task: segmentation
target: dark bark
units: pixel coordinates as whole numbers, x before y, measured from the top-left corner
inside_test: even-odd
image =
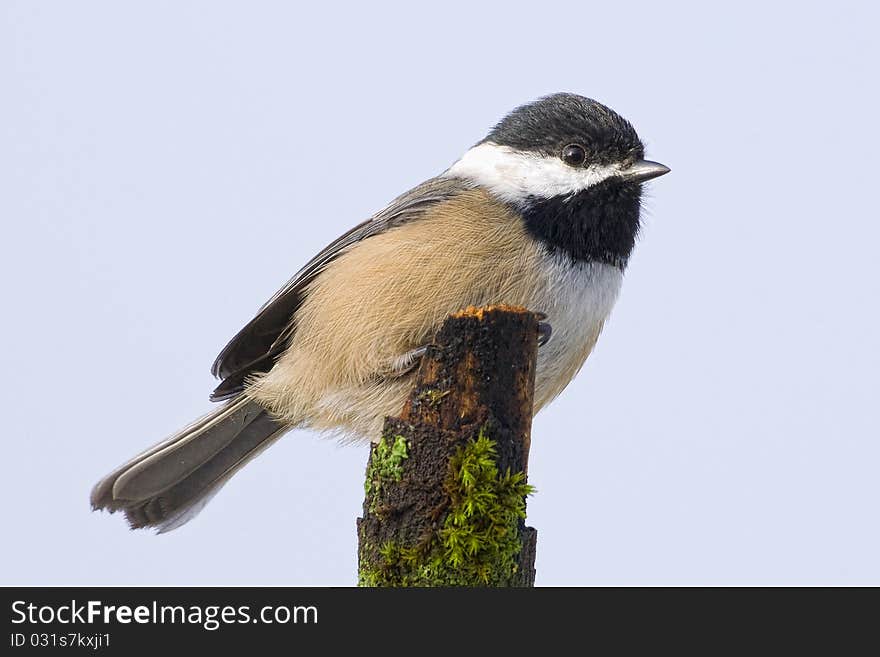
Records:
[[[368,466],[363,518],[358,520],[360,583],[364,585],[416,586],[533,586],[536,531],[524,525],[527,463],[530,441],[538,326],[536,315],[521,308],[495,306],[481,309],[470,308],[447,318],[420,364],[412,392],[399,417],[387,418],[380,443],[372,447]]]

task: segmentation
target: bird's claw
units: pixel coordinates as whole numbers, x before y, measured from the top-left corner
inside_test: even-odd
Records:
[[[537,343],[539,347],[546,345],[549,341],[551,337],[552,333],[552,328],[550,324],[546,322],[538,322],[538,341]]]
[[[427,345],[414,349],[392,360],[389,368],[387,374],[393,377],[399,377],[408,374],[419,366],[421,359],[427,351]]]

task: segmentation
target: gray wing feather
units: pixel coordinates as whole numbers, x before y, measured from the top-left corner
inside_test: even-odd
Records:
[[[316,278],[331,261],[359,242],[417,218],[429,207],[447,200],[468,188],[467,182],[456,178],[434,177],[400,196],[373,217],[350,230],[326,247],[313,258],[262,306],[256,315],[223,349],[212,366],[212,373],[223,381],[210,397],[214,400],[226,399],[240,392],[247,376],[253,373],[268,371],[286,347],[294,329],[293,316],[303,299],[306,286]]]

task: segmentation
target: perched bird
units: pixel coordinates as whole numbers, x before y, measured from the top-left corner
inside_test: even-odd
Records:
[[[186,523],[237,470],[293,427],[305,427],[378,440],[384,416],[400,412],[411,386],[411,376],[428,342],[448,314],[466,307],[507,303],[545,314],[553,337],[539,348],[534,399],[535,413],[559,394],[578,372],[594,346],[616,299],[639,230],[642,183],[670,171],[664,165],[644,159],[644,147],[630,123],[601,103],[573,94],[560,92],[515,109],[447,170],[398,197],[391,204],[329,245],[304,266],[222,350],[211,370],[221,381],[210,397],[225,404],[117,469],[96,485],[90,498],[93,508],[124,512],[132,528],[153,527],[165,532]]]

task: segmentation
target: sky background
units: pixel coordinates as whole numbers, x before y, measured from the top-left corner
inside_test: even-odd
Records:
[[[418,4],[245,2],[5,2],[0,3],[0,261],[3,445],[0,473],[4,507],[0,584],[351,585],[357,581],[355,520],[361,509],[367,446],[341,446],[306,432],[292,432],[233,479],[194,522],[168,535],[128,531],[122,517],[90,512],[88,494],[93,483],[120,463],[209,409],[210,365],[216,354],[268,297],[320,248],[408,188],[446,168],[514,106],[551,92],[570,91],[600,99],[632,121],[653,158],[671,166],[673,173],[649,184],[646,223],[615,311],[586,367],[558,400],[534,419],[528,523],[538,529],[537,584],[880,584],[878,380],[880,376],[880,221],[876,205],[878,15],[869,3],[738,2],[724,8],[696,2],[531,2]]]

